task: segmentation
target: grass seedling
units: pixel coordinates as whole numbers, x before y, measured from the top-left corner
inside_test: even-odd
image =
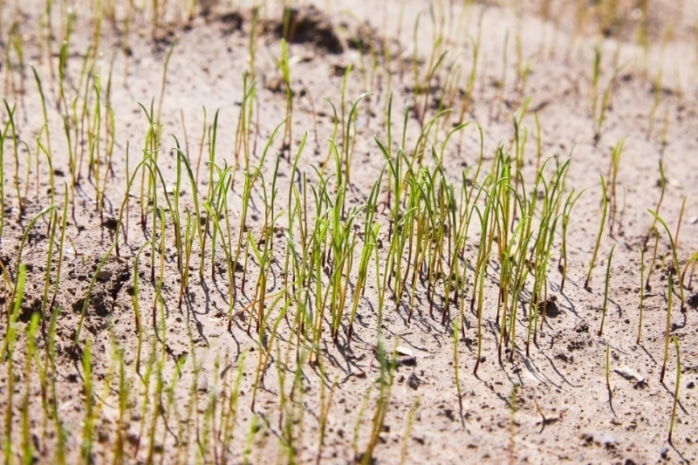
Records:
[[[179,141],[175,138],[176,145],[177,167],[176,183],[173,203],[174,207],[173,215],[175,231],[175,239],[178,250],[177,258],[181,277],[179,299],[179,307],[181,308],[184,292],[187,289],[189,281],[189,268],[195,235],[198,239],[199,249],[204,250],[204,240],[201,225],[201,214],[199,204],[199,195],[197,186],[191,166],[188,159],[185,154],[180,148]],[[180,229],[181,225],[179,202],[181,190],[181,166],[184,165],[190,182],[190,186],[194,207],[195,216],[192,222],[190,212],[187,212],[187,218],[184,235],[185,235],[184,242],[182,246]]]
[[[12,435],[13,427],[13,413],[15,386],[14,388],[15,378],[14,362],[13,358],[17,336],[17,323],[22,301],[24,297],[26,274],[26,265],[20,264],[17,270],[17,275],[11,309],[9,304],[7,308],[8,315],[3,346],[0,352],[0,360],[4,360],[7,368],[6,376],[7,382],[7,395],[5,403],[4,433],[3,442],[3,446],[5,463],[12,463],[13,451]]]
[[[505,401],[509,409],[509,430],[508,453],[509,462],[512,463],[516,461],[515,446],[515,427],[517,424],[515,417],[518,410],[518,405],[519,389],[521,385],[519,381],[515,380],[512,384],[512,389],[510,394]],[[537,410],[543,419],[545,419],[536,399],[534,397],[534,404]],[[542,426],[544,429],[545,424],[544,420]]]
[[[164,362],[164,358],[160,358],[155,365],[155,384],[154,391],[151,398],[148,403],[154,409],[151,413],[150,423],[148,427],[148,445],[146,459],[146,463],[154,463],[154,457],[156,442],[155,436],[157,429],[158,421],[161,417],[165,417],[164,412],[162,416],[158,410],[162,410],[162,395],[164,382],[162,373]],[[208,436],[204,431],[201,441],[205,443]],[[205,418],[208,412],[204,412]],[[214,395],[216,391],[214,387]]]
[[[561,248],[561,253],[558,262],[558,270],[561,274],[560,292],[563,293],[567,274],[567,268],[568,264],[567,257],[567,233],[571,211],[579,197],[582,195],[583,191],[577,193],[573,190],[568,196],[564,205],[562,215]]]
[[[660,195],[655,211],[659,216],[661,206],[664,198],[665,190],[667,182],[664,172],[662,160],[660,158],[659,165],[659,170],[660,178],[658,182],[660,189]],[[657,219],[655,218],[652,223],[647,233],[643,242],[643,248],[647,251],[647,244],[652,234],[656,234],[656,227]],[[651,273],[651,267],[650,270]]]
[[[208,187],[206,198],[209,206],[215,203],[214,200],[215,188],[220,186],[214,175],[220,172],[215,161],[217,142],[219,109],[217,109],[213,121],[212,125],[208,130],[206,136],[208,143],[208,166],[209,170]],[[211,242],[211,278],[215,280],[215,263],[217,242],[216,239],[217,230],[214,225]],[[205,262],[204,257],[204,251],[206,247],[206,242],[207,234],[203,235],[202,248],[200,251],[200,277],[203,277],[204,267]],[[204,229],[205,232],[209,232],[211,225],[215,220],[210,214],[207,214]]]
[[[493,116],[497,120],[501,114],[506,84],[508,64],[508,53],[509,31],[508,29],[505,33],[504,41],[502,49],[502,63],[501,78],[496,83],[497,90],[496,105],[496,112]]]
[[[459,418],[461,419],[461,423],[464,427],[464,422],[463,420],[464,416],[463,407],[461,385],[459,377],[459,367],[458,350],[460,318],[455,318],[453,325],[453,357],[454,373],[456,389],[459,407]]]
[[[594,55],[592,67],[591,86],[591,104],[592,116],[594,120],[597,120],[597,113],[598,91],[599,79],[601,71],[602,50],[600,45],[594,46]]]
[[[539,173],[543,149],[542,151],[542,146],[541,125],[537,110],[533,112],[535,125],[536,149],[536,156],[535,171]]]
[[[95,406],[94,391],[92,376],[92,341],[88,338],[83,352],[82,361],[83,375],[84,385],[83,385],[85,400],[85,414],[83,424],[81,446],[81,456],[86,463],[91,463],[93,460],[93,441],[95,422],[96,419],[94,410]]]
[[[615,244],[611,249],[607,262],[606,273],[605,287],[604,294],[604,300],[602,310],[602,316],[600,328],[598,332],[598,337],[602,336],[604,324],[607,312],[607,307],[609,295],[610,280],[611,274],[610,274],[613,255]]]
[[[421,93],[420,85],[419,70],[419,56],[418,45],[421,43],[418,39],[418,33],[421,29],[419,25],[421,18],[421,12],[416,15],[415,22],[413,29],[413,33],[412,42],[414,45],[413,49],[412,64],[413,77],[414,93],[417,94]]]
[[[68,434],[59,414],[59,408],[56,391],[56,376],[46,376],[46,384],[49,388],[50,402],[50,416],[53,420],[55,425],[56,445],[55,459],[57,464],[61,465],[65,465],[66,461],[66,446]],[[46,373],[48,373],[49,363],[52,372],[56,373],[56,328],[60,307],[56,306],[51,315],[48,332],[46,348],[47,356]]]
[[[652,256],[645,281],[644,285],[645,291],[650,291],[651,287],[650,283],[652,274],[654,270],[658,254],[659,238],[659,232],[655,227],[653,233],[655,240]]]
[[[290,118],[294,103],[315,106],[309,93],[296,103],[291,88],[292,45],[284,43],[277,64],[287,100],[282,151],[300,145],[291,167],[284,167],[285,154],[266,160],[276,129],[261,154],[256,142],[268,131],[255,78],[259,26],[267,29],[262,3],[245,17],[247,63],[243,63],[241,107],[232,126],[223,108],[210,125],[204,107],[198,162],[190,158],[183,109],[179,116],[185,144],[165,153],[161,134],[175,126],[164,98],[173,46],[166,51],[160,91],[145,108],[138,160],[128,160],[129,141],[123,141],[120,86],[105,82],[99,45],[75,51],[75,40],[109,38],[103,20],[112,21],[128,54],[130,29],[151,19],[158,36],[171,18],[192,17],[200,6],[193,0],[120,5],[114,0],[100,0],[78,16],[69,7],[47,0],[38,33],[25,27],[22,2],[0,5],[2,21],[14,23],[11,33],[3,29],[7,94],[0,126],[0,203],[0,238],[11,254],[0,258],[4,374],[0,461],[27,464],[51,450],[58,464],[77,461],[189,463],[272,460],[291,463],[326,460],[329,452],[356,453],[355,461],[370,463],[386,439],[386,453],[410,463],[420,397],[406,400],[404,430],[385,434],[397,360],[379,343],[380,379],[370,380],[378,371],[352,372],[366,396],[342,399],[341,413],[333,405],[345,387],[323,371],[334,352],[362,342],[367,330],[406,316],[409,322],[452,332],[454,375],[461,427],[465,422],[460,344],[468,330],[478,340],[474,372],[497,344],[499,360],[524,356],[516,345],[533,340],[547,321],[550,261],[559,253],[560,293],[567,289],[568,258],[591,252],[590,244],[577,244],[575,256],[566,236],[573,215],[581,191],[566,185],[565,164],[545,165],[541,134],[550,129],[534,111],[537,148],[526,147],[527,79],[531,66],[523,34],[511,28],[513,60],[508,60],[508,32],[501,55],[482,62],[482,13],[474,36],[455,17],[472,7],[438,0],[430,6],[433,48],[406,60],[392,55],[400,47],[384,36],[382,52],[360,36],[359,73],[345,72],[338,107],[303,120]],[[482,99],[490,98],[492,114],[514,109],[514,126],[495,153],[485,153],[484,130],[480,129],[480,156],[461,158],[477,140],[462,136],[456,148],[446,145],[469,114],[479,114],[488,102],[475,102],[476,78],[486,64],[497,77],[494,90],[483,80]],[[698,265],[698,252],[679,266],[677,255],[686,199],[671,237],[673,258],[657,252],[665,181],[660,163],[662,193],[649,234],[656,238],[651,270],[645,270],[645,247],[641,249],[640,284],[648,283],[655,263],[663,263],[669,280],[669,308],[676,285]],[[623,232],[616,185],[622,141],[617,142],[603,186],[601,231],[608,217],[611,235]],[[74,315],[62,314],[75,301],[65,289],[67,266],[106,276],[118,263],[117,279],[132,274],[120,289],[90,275],[74,290],[88,293]],[[619,67],[603,95],[601,44],[594,63],[594,129],[599,136]],[[509,450],[511,461],[516,461],[520,418],[515,411],[523,389],[515,380],[510,399]],[[293,124],[311,123],[315,129],[320,168],[292,135]],[[26,89],[35,96],[22,98],[24,62],[37,53],[41,60],[53,51],[52,63],[32,68],[36,85]],[[392,135],[392,87],[396,99],[409,98],[400,138]],[[69,354],[82,392],[74,396],[59,385]],[[609,245],[600,336],[603,332],[608,305],[617,291],[610,286],[613,250]],[[222,311],[228,306],[228,334],[202,349]],[[371,127],[384,132],[374,137],[385,164],[376,171],[365,136]],[[94,314],[97,294],[112,289],[113,315]],[[350,91],[375,84],[381,103],[348,98]],[[395,88],[391,71],[401,68],[414,65],[414,81]],[[116,231],[104,222],[99,242],[81,243],[100,234],[98,221],[108,214],[118,214]],[[669,434],[670,443],[678,403],[680,367],[678,342],[674,337],[679,371]],[[606,345],[605,378],[611,400],[611,347]],[[334,427],[348,415],[357,420],[353,434]],[[641,288],[637,343],[642,339],[645,289]],[[545,0],[546,17],[572,12]],[[600,246],[600,231],[585,285],[588,289]],[[111,185],[123,173],[122,147],[126,147],[126,181]],[[192,28],[221,19],[215,15],[189,23]],[[114,323],[110,352],[102,338]],[[534,398],[543,427],[558,418],[546,418]],[[41,76],[57,70],[51,88]],[[57,43],[51,34],[51,8],[56,25]],[[327,148],[319,146],[323,131],[330,136]],[[413,37],[424,39],[418,18]],[[129,202],[140,202],[140,211],[128,212]],[[65,187],[57,185],[53,175],[67,177]],[[388,104],[383,115],[373,115],[374,108]],[[50,123],[64,124],[59,138]],[[201,285],[189,277],[199,267]],[[227,162],[221,159],[220,146],[228,147]],[[111,206],[114,190],[124,201]],[[284,35],[290,37],[290,5]],[[357,35],[374,34],[362,24]],[[202,159],[209,173],[198,177]],[[131,212],[141,223],[129,228]],[[67,333],[75,346],[62,347]],[[144,304],[153,317],[142,320]],[[172,345],[185,332],[190,340]],[[572,0],[581,10],[586,0]],[[123,333],[124,317],[132,327]],[[25,229],[19,248],[12,248]]]
[[[478,256],[478,264],[476,268],[475,280],[473,286],[474,291],[472,303],[474,303],[477,294],[477,351],[476,362],[473,371],[476,375],[481,360],[482,346],[482,324],[484,300],[484,286],[486,270],[489,259],[489,254],[484,252]],[[483,231],[481,243],[481,247],[483,247],[485,240],[486,221],[489,215],[488,209],[487,208],[483,219],[478,210],[478,215],[483,226]]]
[[[154,211],[154,218],[158,216],[160,225],[159,234],[153,230],[153,242],[151,245],[151,257],[159,256],[157,267],[158,269],[156,277],[155,272],[154,257],[151,261],[151,282],[155,288],[155,294],[152,305],[152,326],[155,331],[156,337],[158,328],[157,319],[157,313],[158,307],[162,310],[161,315],[161,326],[162,330],[161,337],[163,348],[166,347],[166,333],[163,296],[165,265],[166,244],[165,223],[165,214],[162,208]],[[159,237],[159,242],[155,239]],[[156,223],[155,218],[153,223]]]
[[[505,343],[507,338],[511,341],[509,357],[509,361],[513,361],[516,347],[516,333],[517,311],[521,298],[530,270],[526,263],[527,248],[531,238],[531,234],[524,234],[523,239],[519,248],[518,255],[514,258],[516,265],[514,274],[512,295],[511,299],[512,303],[509,320],[510,325],[507,330],[505,340],[501,342]],[[525,222],[527,228],[532,220],[532,214],[527,214]],[[530,329],[533,323],[529,323],[529,335]],[[529,344],[527,339],[527,349]],[[524,226],[521,230],[525,230]]]
[[[378,180],[374,185],[365,208],[365,212],[363,242],[359,263],[358,272],[354,290],[351,311],[348,324],[347,335],[347,340],[350,344],[353,333],[353,325],[358,309],[360,298],[364,292],[367,280],[369,262],[372,254],[377,245],[380,223],[375,223],[373,219],[376,211],[376,206],[377,198],[382,179],[383,172],[382,170]]]
[[[157,340],[153,337],[151,340],[150,355],[146,360],[146,368],[144,373],[140,378],[142,384],[141,401],[141,405],[139,410],[140,420],[138,427],[137,440],[135,451],[136,455],[141,447],[146,442],[144,437],[149,408],[152,407],[149,397],[151,390],[151,385],[154,369],[157,362],[156,348]],[[199,420],[199,416],[197,414],[195,418],[198,423]]]
[[[239,358],[237,370],[234,371],[230,370],[231,374],[235,372],[235,379],[232,391],[228,396],[227,402],[222,409],[223,420],[221,422],[222,440],[223,444],[232,444],[234,437],[234,433],[238,412],[238,404],[241,393],[240,388],[244,372],[245,362],[245,357],[246,353],[243,352]],[[224,446],[221,459],[225,460],[227,450]]]
[[[237,129],[235,135],[235,165],[239,167],[239,158],[241,151],[244,156],[244,170],[250,170],[250,156],[252,148],[250,142],[252,120],[254,103],[256,96],[256,84],[253,80],[250,85],[251,78],[247,73],[243,73],[243,97],[241,103]]]
[[[344,192],[342,195],[342,213],[344,213],[344,198],[346,195],[346,190],[351,183],[351,169],[354,144],[356,140],[356,121],[358,104],[364,99],[372,95],[368,93],[362,93],[352,104],[344,134],[344,138],[342,142],[344,176],[346,176],[346,180],[339,186]],[[354,130],[353,138],[351,133],[352,127]],[[338,166],[337,176],[341,171]]]
[[[601,136],[601,129],[604,122],[607,109],[610,107],[611,103],[612,94],[615,88],[616,82],[621,69],[622,68],[616,67],[606,89],[603,94],[599,109],[596,115],[595,126],[594,141],[597,143]]]
[[[521,34],[517,31],[516,38],[516,56],[517,60],[516,64],[517,80],[517,87],[521,99],[525,95],[525,91],[527,80],[530,74],[531,68],[531,63],[530,59],[524,61],[523,56]]]
[[[49,213],[53,212],[56,208],[55,204],[45,207],[34,216],[27,226],[22,236],[19,247],[17,249],[17,257],[15,263],[14,269],[19,270],[22,264],[22,253],[28,241],[30,232],[38,220]],[[19,293],[19,289],[18,287],[19,281],[15,281],[10,296],[10,302],[13,302],[17,297]],[[9,305],[7,308],[6,320],[9,328],[11,318]]]
[[[23,100],[25,92],[25,83],[26,75],[24,43],[23,33],[20,28],[21,22],[14,20],[8,32],[8,39],[7,39],[5,60],[6,76],[5,95],[19,95]],[[17,70],[19,75],[19,85],[15,86],[15,81],[13,75],[13,70]],[[13,64],[10,51],[14,52],[16,62]]]
[[[648,119],[649,121],[647,131],[647,141],[651,138],[653,132],[657,109],[658,109],[663,91],[663,70],[660,66],[654,81],[652,84],[653,92],[653,102],[650,110]]]
[[[77,327],[75,332],[75,336],[73,342],[76,346],[78,345],[81,332],[85,317],[86,317],[93,288],[102,269],[111,256],[115,248],[116,242],[115,240],[107,250],[103,257],[99,262],[96,268],[95,273],[91,279],[85,296],[83,305]]]
[[[337,388],[337,381],[334,381],[330,387],[328,394],[326,383],[322,382],[320,384],[320,407],[319,430],[319,436],[317,448],[316,465],[321,464],[322,453],[327,427],[330,409],[331,408],[334,394]],[[325,379],[325,374],[321,362],[318,367],[321,376]]]
[[[257,26],[259,19],[259,6],[254,6],[251,10],[252,17],[251,20],[248,46],[249,66],[249,73],[250,79],[253,83],[255,80],[256,72],[255,68],[256,64],[256,48],[258,41],[257,32],[258,28]]]
[[[407,451],[411,433],[412,428],[416,415],[417,411],[420,406],[420,400],[418,397],[414,402],[410,408],[408,412],[407,417],[405,428],[402,438],[402,444],[400,456],[400,465],[404,464],[407,457]]]
[[[692,282],[695,269],[698,264],[698,251],[696,251],[690,257],[685,264],[683,272],[681,276],[681,282],[686,284],[686,289],[692,290]],[[685,278],[690,266],[691,271],[688,277],[687,283]]]
[[[5,159],[4,154],[5,140],[7,136],[7,131],[10,120],[8,117],[4,126],[0,132],[0,179],[5,179]],[[5,212],[6,208],[0,208],[0,237],[4,237],[2,235],[4,229],[5,219]],[[0,184],[0,205],[6,205],[5,190],[4,182]],[[6,100],[4,100],[5,108],[9,108]]]
[[[383,343],[379,336],[377,347],[377,356],[380,366],[380,375],[378,380],[379,388],[377,403],[375,411],[372,420],[371,431],[368,444],[362,455],[361,461],[362,465],[367,465],[373,462],[373,453],[378,443],[380,434],[383,430],[384,421],[390,402],[391,391],[393,383],[396,360],[396,356],[388,357],[385,351]]]
[[[670,105],[666,104],[664,108],[663,122],[660,137],[660,147],[661,145],[660,154],[663,156],[666,148],[669,142],[668,138],[669,138],[668,132],[669,128],[670,118]]]
[[[478,61],[481,38],[482,26],[482,18],[485,10],[482,10],[478,23],[478,30],[476,38],[469,37],[473,47],[472,58],[472,64],[466,85],[465,96],[462,101],[459,118],[459,121],[464,121],[466,113],[468,112],[473,101],[473,97],[477,72]]]
[[[292,128],[292,120],[291,116],[293,111],[293,91],[291,85],[291,71],[292,62],[289,58],[288,47],[287,43],[285,39],[281,39],[281,58],[277,58],[276,62],[281,74],[286,90],[286,112],[287,116],[284,134],[283,150],[287,152],[289,164],[291,160]]]
[[[606,344],[605,359],[605,377],[606,385],[609,397],[609,402],[612,410],[612,404],[613,392],[610,380],[610,345]]]
[[[671,417],[669,431],[667,441],[672,445],[672,437],[675,421],[678,403],[681,378],[681,367],[679,345],[677,336],[673,336],[672,339],[675,347],[677,364],[676,369],[676,382]]]
[[[30,429],[30,409],[31,401],[32,361],[36,360],[39,372],[41,369],[41,365],[39,360],[36,356],[36,342],[35,338],[38,327],[40,315],[37,313],[33,313],[29,324],[26,330],[27,345],[26,348],[24,374],[25,381],[24,394],[20,408],[21,412],[21,448],[24,459],[24,463],[28,465],[34,462],[34,449]]]
[[[653,216],[663,227],[669,238],[673,258],[673,262],[669,270],[669,276],[677,275],[680,280],[682,275],[680,261],[679,263],[675,240],[670,231],[665,221],[655,212],[651,210],[648,210]],[[685,300],[683,283],[680,281],[678,283],[681,302],[680,308],[683,313],[685,310]]]
[[[102,151],[101,145],[102,135],[102,131],[101,88],[101,81],[99,76],[95,76],[93,88],[94,92],[94,107],[92,113],[92,118],[87,118],[87,142],[89,154],[88,163],[88,180],[93,182],[96,189],[95,207],[96,211],[100,213],[100,219],[104,219],[102,213],[103,201],[99,187],[100,185],[100,173],[99,168],[102,163],[101,155]],[[87,101],[87,95],[84,100]]]
[[[681,207],[677,224],[676,230],[674,235],[674,239],[675,247],[678,248],[679,246],[679,235],[683,218],[685,211],[686,204],[688,197],[684,196]],[[681,280],[682,285],[683,284],[683,280]]]
[[[42,130],[45,131],[45,138],[47,150],[46,152],[49,154],[53,153],[51,149],[51,143],[49,123],[48,115],[47,110],[46,100],[41,80],[35,68],[32,66],[31,68],[36,82],[40,97],[42,108],[42,112],[44,121],[44,125],[42,126]]]
[[[49,223],[50,236],[47,257],[46,268],[44,282],[44,289],[42,295],[41,313],[42,317],[46,316],[50,313],[50,309],[48,307],[49,288],[52,280],[50,275],[51,269],[51,264],[54,258],[53,249],[56,243],[55,237],[58,220],[58,214],[55,208],[52,212],[51,219]],[[58,286],[60,279],[60,262],[57,263],[57,278],[54,282],[54,287],[57,293]],[[45,320],[43,317],[42,320],[42,330],[45,330]],[[62,249],[59,253],[59,259],[62,258]],[[64,203],[64,207],[68,204]],[[61,246],[64,244],[61,241]]]
[[[665,375],[668,357],[668,353],[671,327],[671,321],[673,298],[673,276],[671,272],[667,272],[667,279],[668,286],[667,293],[667,313],[665,331],[665,340],[662,367],[660,373],[660,383],[663,383],[664,375]]]
[[[598,252],[607,214],[608,206],[608,199],[606,191],[606,184],[602,175],[601,178],[602,200],[602,208],[600,224],[592,256],[583,288],[590,292],[592,291],[590,285],[592,272]]]
[[[643,320],[645,288],[644,277],[645,266],[644,255],[644,248],[640,246],[640,270],[639,305],[639,314],[638,331],[636,341],[638,345],[641,343],[642,331],[642,326]]]
[[[114,354],[118,368],[118,397],[119,395],[118,408],[119,412],[117,421],[116,436],[114,447],[114,457],[113,464],[118,464],[124,461],[126,438],[124,434],[124,430],[127,426],[126,419],[129,398],[125,365],[124,360],[124,350],[120,348],[114,348]]]
[[[242,457],[242,461],[244,465],[248,465],[250,463],[250,456],[253,451],[254,437],[261,431],[263,426],[260,415],[255,414],[250,422],[249,430],[247,435],[243,452]]]
[[[15,123],[15,117],[16,105],[10,106],[7,100],[3,99],[4,104],[7,115],[7,119],[5,125],[2,138],[4,142],[7,138],[9,132],[9,136],[12,142],[12,151],[15,164],[13,178],[13,184],[17,198],[19,214],[20,218],[23,215],[26,207],[26,199],[22,194],[20,189],[19,162],[19,148],[20,138]],[[3,164],[3,175],[5,171],[5,165]],[[5,198],[4,187],[3,188],[3,199]],[[3,156],[3,161],[4,163],[4,154]]]
[[[245,170],[242,197],[242,211],[240,215],[237,245],[236,245],[231,266],[238,266],[244,243],[246,251],[249,246],[249,241],[242,241],[245,237],[245,233],[247,229],[247,219],[252,191],[255,182],[261,175],[261,169],[276,135],[278,131],[286,122],[291,116],[286,116],[283,121],[276,126],[272,132],[265,146],[259,161],[258,168],[254,168],[249,171]],[[240,287],[244,290],[245,284],[245,277],[247,273],[246,261],[248,256],[247,252],[245,252],[245,264],[242,271],[243,277]],[[228,331],[232,330],[232,305],[229,315]],[[233,280],[231,285],[234,289],[237,283]],[[216,270],[212,266],[212,273]],[[203,277],[203,264],[201,272]],[[212,171],[214,165],[210,165]],[[233,274],[234,279],[237,274]]]
[[[617,193],[617,177],[620,165],[620,160],[625,139],[621,139],[615,146],[612,151],[610,164],[607,177],[608,181],[607,191],[608,193],[608,199],[610,206],[609,219],[609,236],[613,237],[614,227],[615,225],[617,233],[622,233],[622,224],[616,224],[616,218],[618,206]]]
[[[424,122],[428,109],[431,96],[431,83],[434,77],[445,58],[447,51],[446,51],[441,54],[433,65],[428,68],[428,72],[425,78],[425,81],[423,85],[417,86],[418,92],[424,93],[421,109],[417,110],[418,118],[421,127],[424,127]],[[440,42],[436,42],[434,48],[438,47]],[[433,54],[432,59],[433,61]]]

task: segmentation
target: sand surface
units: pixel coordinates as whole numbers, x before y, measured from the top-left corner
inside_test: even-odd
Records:
[[[296,7],[286,26],[279,2],[230,4],[220,1],[148,3],[130,8],[120,2],[80,2],[72,7],[29,0],[0,5],[4,211],[0,246],[3,355],[0,371],[2,463],[434,463],[695,463],[698,459],[698,340],[693,256],[698,250],[698,1],[557,2],[321,1]],[[531,274],[517,300],[516,335],[502,341],[500,234],[495,237],[480,292],[474,285],[482,227],[474,213],[456,266],[458,278],[447,278],[447,252],[441,265],[429,265],[439,249],[456,247],[450,240],[464,218],[440,224],[424,204],[407,202],[410,186],[431,181],[438,196],[452,189],[458,212],[483,212],[496,181],[497,150],[510,157],[512,183],[520,199],[538,198],[532,223],[538,228],[546,195],[558,188],[563,202],[556,207],[541,302],[537,313]],[[409,245],[391,254],[394,238],[418,212],[424,233],[443,238],[430,244],[420,266]],[[608,208],[588,289],[584,286],[602,219],[604,182]],[[306,253],[322,222],[334,236],[323,236],[315,258]],[[362,252],[370,250],[363,292],[357,293]],[[403,169],[400,201],[396,203],[391,167]],[[562,221],[566,220],[567,273],[562,285]],[[293,282],[306,263],[319,264],[303,282]],[[288,83],[283,74],[283,34],[288,40]],[[332,335],[332,311],[343,310],[336,335]],[[508,229],[512,235],[522,216],[518,208]],[[564,200],[580,195],[565,218]],[[32,314],[38,314],[35,338],[30,340]],[[17,288],[24,269],[26,277],[21,300]],[[355,297],[358,303],[351,331],[349,322]],[[648,210],[658,211],[670,235]],[[667,333],[671,338],[662,381]],[[614,171],[613,150],[621,155]]]

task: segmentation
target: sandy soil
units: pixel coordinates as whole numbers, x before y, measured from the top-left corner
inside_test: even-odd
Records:
[[[223,246],[192,252],[190,279],[183,300],[171,216],[161,231],[141,227],[141,212],[168,215],[176,184],[178,143],[199,180],[196,194],[186,178],[181,182],[180,214],[202,207],[210,192],[209,157],[220,167],[230,166],[232,183],[226,206],[233,245],[240,233],[245,175],[253,173],[273,132],[287,115],[286,86],[276,61],[282,56],[283,14],[277,3],[259,8],[202,1],[188,18],[184,2],[164,5],[157,25],[149,8],[130,13],[117,4],[114,22],[105,17],[95,55],[90,57],[96,18],[88,2],[75,6],[76,18],[60,87],[60,48],[68,12],[61,3],[51,13],[54,38],[48,46],[43,2],[2,3],[4,217],[1,242],[3,365],[0,369],[3,461],[53,463],[65,453],[66,463],[261,463],[265,462],[374,463],[689,463],[698,461],[696,291],[689,286],[690,257],[698,248],[698,90],[695,28],[698,2],[650,2],[644,49],[639,35],[643,2],[617,2],[617,21],[607,24],[597,18],[603,2],[439,2],[386,0],[375,5],[330,0],[299,8],[289,46],[292,97],[291,144],[285,144],[285,125],[272,139],[251,198],[244,229],[251,241],[262,237],[267,220],[263,206],[278,162],[274,259],[265,270],[267,299],[264,337],[255,328],[260,262],[250,247],[234,266],[236,280],[231,284]],[[427,280],[417,280],[400,302],[388,296],[381,310],[377,285],[384,273],[392,229],[389,207],[378,209],[378,267],[372,260],[351,341],[345,319],[335,342],[325,320],[319,360],[307,360],[308,341],[297,342],[295,306],[282,316],[287,238],[301,241],[297,223],[289,232],[289,191],[306,178],[309,203],[323,173],[334,196],[336,175],[330,139],[344,151],[352,141],[346,208],[363,206],[386,164],[376,140],[388,141],[386,114],[392,93],[393,147],[414,158],[423,127],[444,107],[454,110],[434,122],[422,165],[434,168],[431,146],[440,151],[449,131],[461,123],[470,123],[447,140],[442,161],[447,177],[460,187],[463,174],[471,181],[483,147],[482,176],[491,169],[497,147],[514,152],[514,118],[527,137],[520,172],[529,190],[534,184],[538,156],[551,169],[571,158],[563,192],[582,192],[568,223],[568,276],[563,290],[558,266],[561,238],[558,233],[551,249],[545,322],[526,353],[528,313],[520,312],[516,349],[498,357],[498,260],[492,260],[486,273],[482,349],[477,374],[477,318],[466,301],[462,321],[439,287],[436,301],[429,302]],[[684,311],[676,288],[671,319],[667,324],[668,270],[673,263],[668,235],[660,227],[656,261],[651,263],[656,240],[651,235],[641,267],[640,254],[661,195],[660,160],[667,180],[659,212],[676,238],[680,270],[686,269]],[[617,209],[612,227],[606,222],[589,290],[583,289],[602,213],[600,175],[609,178],[612,150],[622,139],[623,147],[612,204]],[[127,193],[127,181],[146,154],[156,152],[163,179],[157,206],[143,202],[140,173]],[[375,349],[379,340],[403,353],[393,374],[384,420],[380,421],[381,363]],[[667,325],[681,348],[681,373],[672,442],[667,441],[677,385],[677,357],[671,344],[664,379],[660,382]],[[27,273],[14,347],[6,347],[21,257]],[[50,242],[50,212],[30,223],[43,208],[55,203],[59,233],[66,191],[68,202],[64,248]],[[363,92],[350,138],[335,132],[334,107],[343,119]],[[36,312],[41,314],[36,356],[26,357],[28,322]],[[645,294],[641,341],[637,342],[642,268],[651,277]],[[463,262],[471,278],[480,237],[472,233]],[[249,147],[237,138],[243,108],[251,112]],[[442,55],[426,93],[415,93],[415,69],[421,82]],[[612,250],[606,320],[600,333],[607,263]],[[592,112],[595,49],[600,57],[596,115]],[[80,182],[72,189],[70,153],[78,153]],[[354,286],[363,238],[359,235],[349,286]],[[68,142],[62,116],[88,114],[72,125]],[[467,88],[477,42],[477,66],[470,101]],[[371,458],[366,455],[375,421],[380,431]],[[605,119],[597,132],[598,110],[609,88]],[[164,252],[151,248],[151,238],[165,232]],[[149,112],[162,143],[151,147]],[[46,125],[33,66],[48,104]],[[94,419],[91,450],[85,452],[85,430]],[[12,110],[17,134],[17,158],[8,121]],[[386,180],[380,185],[379,202],[390,204]],[[243,98],[254,80],[256,93],[248,107]],[[88,170],[90,153],[97,157],[95,173]],[[455,322],[465,326],[454,345]],[[531,296],[528,288],[520,304],[526,309]],[[320,286],[327,286],[329,271],[323,270]],[[472,298],[471,281],[460,298]],[[66,434],[62,452],[57,430]],[[288,159],[300,152],[296,169]],[[362,213],[354,229],[363,232]]]

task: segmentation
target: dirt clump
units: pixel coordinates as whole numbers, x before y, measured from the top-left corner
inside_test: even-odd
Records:
[[[329,17],[313,5],[297,7],[285,7],[281,19],[276,21],[270,21],[267,28],[291,43],[307,43],[333,54],[340,54],[344,52],[345,46],[336,31]]]

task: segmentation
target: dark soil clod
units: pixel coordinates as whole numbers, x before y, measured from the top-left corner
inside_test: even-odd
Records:
[[[218,20],[225,25],[224,28],[224,32],[230,33],[237,30],[240,30],[244,21],[242,14],[237,11],[232,11],[221,14],[218,18]]]
[[[544,314],[546,318],[557,318],[561,313],[554,297],[540,303],[540,311]]]
[[[337,54],[343,53],[345,48],[341,40],[335,31],[329,17],[313,6],[304,6],[302,7],[285,8],[281,20],[274,28],[275,34],[285,39],[291,43],[308,43],[325,50],[330,53]]]

